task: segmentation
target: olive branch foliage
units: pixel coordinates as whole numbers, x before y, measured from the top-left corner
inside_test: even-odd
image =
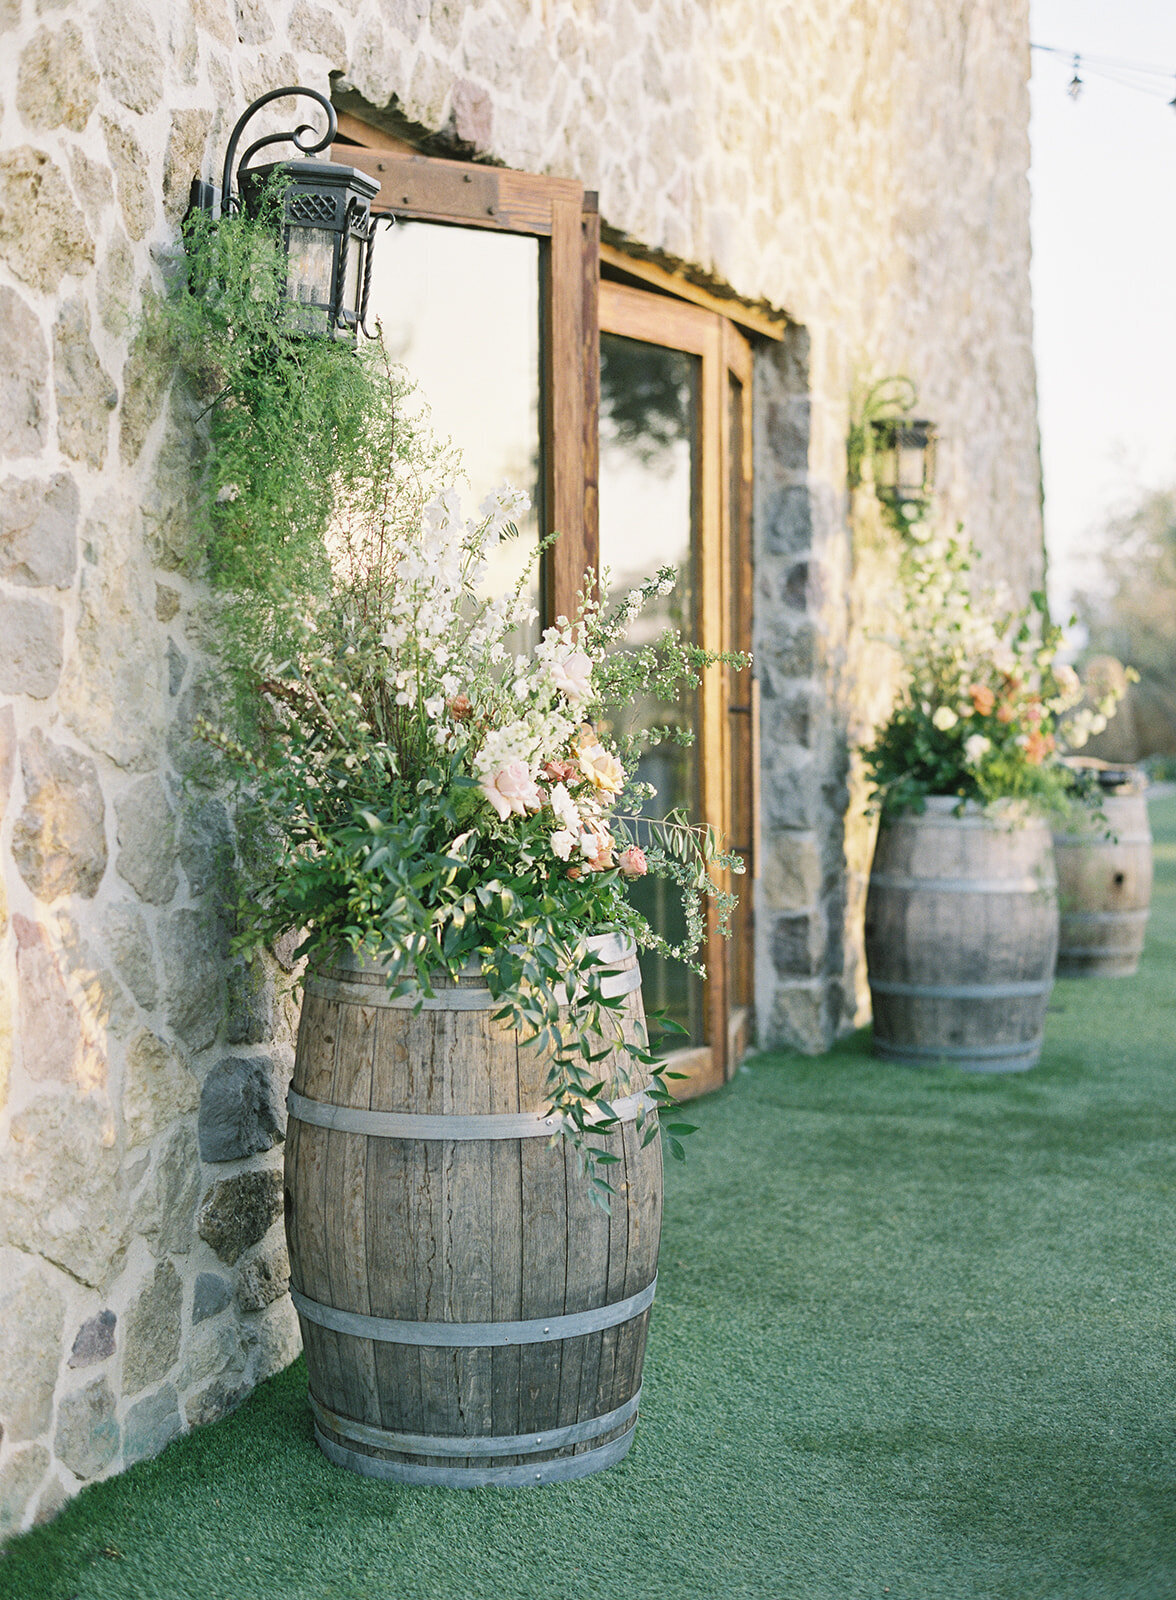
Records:
[[[455,451],[434,439],[407,377],[389,365],[380,340],[358,347],[293,334],[283,314],[284,260],[275,225],[282,193],[274,188],[258,216],[188,222],[183,257],[154,325],[200,416],[205,446],[192,554],[211,584],[220,710],[197,727],[235,787],[242,878],[236,947],[252,951],[295,929],[302,933],[299,953],[317,960],[345,948],[382,962],[392,995],[430,996],[438,973],[457,979],[472,961],[480,966],[504,1024],[547,1055],[547,1101],[586,1168],[593,1200],[608,1208],[614,1099],[649,1078],[637,1124],[647,1144],[674,1101],[666,1080],[674,1075],[635,1031],[623,998],[604,993],[605,965],[588,944],[589,935],[611,930],[697,966],[707,900],[723,933],[734,903],[726,876],[743,868],[710,827],[641,818],[649,787],[629,779],[609,823],[616,845],[640,844],[653,871],[676,882],[688,911],[686,939],[670,947],[629,903],[620,870],[553,871],[549,819],[532,813],[501,823],[484,801],[468,763],[481,728],[458,728],[448,748],[438,746],[419,708],[398,702],[381,638],[396,594],[398,555],[418,537],[423,507],[459,473]],[[627,730],[623,709],[650,695],[669,705],[718,660],[739,669],[746,657],[705,653],[669,629],[656,644],[625,647],[625,626],[671,576],[664,572],[614,606],[595,573],[585,575],[578,640],[594,660],[594,696],[582,710],[612,734],[630,774],[643,747],[693,737],[679,726]],[[507,708],[510,685],[484,660],[464,663],[478,705]],[[664,1121],[670,1151],[680,1158],[687,1123]],[[488,605],[470,591],[470,627]]]

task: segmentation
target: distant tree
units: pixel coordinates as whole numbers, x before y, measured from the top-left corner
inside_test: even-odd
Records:
[[[1176,751],[1176,487],[1146,492],[1135,506],[1110,519],[1103,530],[1098,560],[1099,579],[1078,595],[1075,608],[1089,635],[1087,657],[1111,656],[1136,669],[1141,680],[1131,691],[1129,720],[1134,726],[1138,756]]]

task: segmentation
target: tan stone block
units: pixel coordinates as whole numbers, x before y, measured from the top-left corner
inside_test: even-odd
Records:
[[[98,470],[106,459],[111,415],[118,402],[117,388],[102,366],[90,336],[90,317],[88,308],[79,295],[68,300],[60,307],[54,328],[53,341],[54,372],[58,414],[58,439],[64,454]]]
[[[72,1498],[57,1476],[51,1474],[38,1499],[34,1519],[34,1527],[50,1523]]]
[[[288,26],[290,41],[294,48],[327,56],[335,67],[342,67],[347,61],[346,40],[342,28],[329,11],[306,0],[299,0],[291,13]]]
[[[97,102],[99,77],[75,23],[69,20],[57,26],[39,28],[22,52],[19,65],[16,98],[17,107],[31,128],[49,130],[63,125],[79,133],[84,129]]]
[[[158,997],[158,985],[151,938],[146,921],[138,907],[127,900],[115,903],[106,910],[101,931],[107,949],[121,980],[125,983],[139,1005],[148,1010],[153,1009]]]
[[[100,1027],[89,1002],[87,987],[69,972],[64,952],[49,930],[17,912],[12,919],[17,941],[17,968],[21,1058],[25,1073],[37,1082],[73,1083],[88,1089],[105,1084],[105,1054]]]
[[[0,286],[0,451],[9,458],[39,454],[48,437],[48,352],[38,319],[16,292],[8,286]],[[4,225],[0,218],[0,235]]]
[[[235,0],[236,28],[237,39],[244,45],[255,45],[265,43],[273,37],[273,26],[269,7],[261,0]],[[279,73],[279,82],[297,80],[283,79]]]
[[[0,252],[16,276],[44,293],[54,293],[64,275],[83,272],[94,264],[95,255],[93,240],[61,169],[43,152],[27,145],[0,153]]]
[[[15,1051],[14,1007],[7,984],[0,984],[0,1113],[7,1104]],[[7,913],[2,880],[0,880],[0,932],[3,932],[7,919]]]
[[[173,223],[178,223],[186,213],[189,201],[192,179],[203,172],[213,112],[203,109],[184,109],[172,112],[171,125],[164,161],[163,187],[165,216]]]
[[[56,1094],[39,1098],[13,1116],[9,1141],[0,1154],[0,1241],[40,1255],[88,1285],[99,1289],[117,1273],[126,1250],[126,1204],[110,1104],[100,1095]]]
[[[180,1393],[190,1393],[213,1378],[235,1384],[240,1383],[247,1363],[249,1343],[233,1319],[221,1319],[204,1323],[192,1332],[178,1379]]]
[[[122,1111],[128,1148],[134,1148],[147,1142],[169,1126],[180,1116],[195,1109],[199,1101],[199,1083],[180,1060],[175,1050],[148,1029],[142,1029],[131,1042],[127,1056],[127,1073],[122,1102]]]
[[[69,151],[69,170],[74,182],[74,191],[91,222],[98,222],[107,207],[114,204],[114,174],[104,162],[94,162],[81,146],[74,145]]]
[[[21,1529],[48,1470],[50,1458],[47,1450],[42,1445],[32,1445],[15,1453],[0,1469],[0,1540],[4,1540]]]
[[[251,1375],[255,1384],[288,1366],[301,1351],[301,1337],[296,1313],[292,1301],[286,1297],[278,1300],[250,1321],[249,1331],[254,1340]]]
[[[252,1257],[238,1266],[236,1272],[236,1299],[243,1312],[254,1312],[261,1310],[287,1294],[289,1288],[290,1268],[286,1247],[284,1241],[278,1241],[263,1247]]]
[[[97,308],[103,327],[111,334],[121,338],[127,334],[130,325],[132,307],[136,299],[137,284],[134,257],[130,244],[120,229],[116,227],[112,232],[98,266],[95,281]]]
[[[157,1159],[151,1176],[136,1204],[139,1226],[154,1255],[161,1259],[168,1255],[186,1256],[193,1246],[201,1178],[201,1168],[195,1133],[187,1123],[182,1123],[171,1136]]]
[[[150,112],[161,101],[163,90],[163,66],[155,25],[150,12],[132,0],[109,0],[91,19],[104,85],[123,105],[138,113]]]
[[[133,465],[140,455],[149,433],[164,411],[164,402],[174,369],[149,329],[143,328],[133,343],[122,376],[124,390],[120,432],[120,449],[127,466]]]
[[[178,1360],[180,1351],[183,1284],[170,1260],[159,1263],[126,1314],[124,1321],[123,1392],[127,1395],[134,1395],[165,1377]]]
[[[7,810],[13,778],[15,774],[17,753],[18,749],[14,713],[11,704],[0,708],[0,824],[2,824]]]
[[[115,864],[119,875],[135,889],[140,899],[148,904],[167,905],[177,889],[175,817],[163,786],[157,777],[142,778],[115,801],[119,850]]]
[[[59,606],[32,597],[0,596],[0,693],[26,695],[35,699],[44,699],[53,693],[59,682],[62,664],[63,618]]]
[[[114,170],[118,197],[130,237],[134,240],[142,240],[152,230],[157,214],[157,201],[145,153],[134,135],[110,118],[103,116],[101,121],[112,166]]]
[[[91,898],[97,891],[106,867],[107,856],[104,826],[104,801],[96,767],[89,758],[67,747],[53,743],[38,729],[21,743],[21,762],[27,800],[13,831],[12,853],[22,877],[37,897],[49,903],[69,893]]]
[[[83,564],[75,648],[62,681],[59,703],[68,725],[91,746],[122,767],[137,770],[153,764],[161,742],[168,696],[165,645],[153,616],[154,580],[141,549],[141,519],[134,501],[113,496],[100,502],[85,529],[85,537],[100,556],[99,565]]]
[[[8,1248],[0,1253],[0,1410],[6,1442],[19,1442],[37,1437],[49,1427],[58,1372],[65,1335],[65,1301],[30,1257]]]
[[[195,25],[199,33],[207,34],[224,45],[235,48],[238,43],[233,19],[230,15],[230,9],[224,0],[192,0],[192,14]]]
[[[67,588],[72,584],[77,564],[77,529],[79,498],[75,482],[68,474],[60,473],[49,479],[6,479],[0,487],[0,578],[15,584]],[[0,791],[0,817],[3,813],[3,795]]]

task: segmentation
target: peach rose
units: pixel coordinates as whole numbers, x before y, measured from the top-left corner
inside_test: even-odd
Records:
[[[975,711],[983,717],[991,714],[995,705],[995,695],[990,687],[979,684],[972,684],[969,688],[968,693]]]
[[[634,845],[626,848],[617,859],[617,864],[624,876],[631,880],[638,878],[646,874],[648,869],[645,853],[641,848]]]

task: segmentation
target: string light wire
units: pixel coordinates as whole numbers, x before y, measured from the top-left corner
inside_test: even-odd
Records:
[[[1031,50],[1057,57],[1069,59],[1072,63],[1072,75],[1067,87],[1067,93],[1076,100],[1085,85],[1085,76],[1092,76],[1152,98],[1163,99],[1176,109],[1176,97],[1169,98],[1176,75],[1172,70],[1107,57],[1092,55],[1055,46],[1031,43]]]

